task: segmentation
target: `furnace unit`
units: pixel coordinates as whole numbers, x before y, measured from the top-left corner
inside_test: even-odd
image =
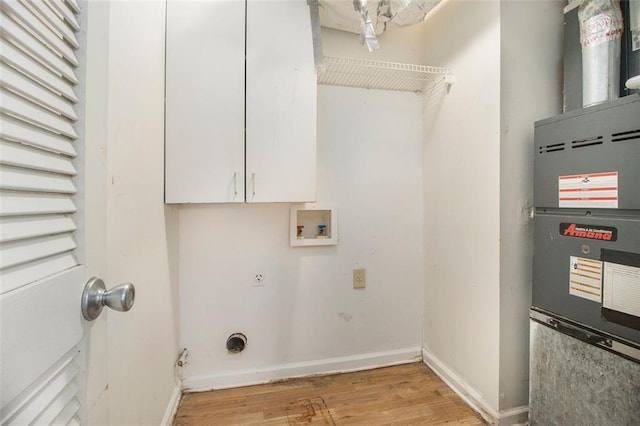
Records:
[[[573,325],[586,326],[589,342],[640,360],[640,96],[634,95],[597,106],[579,110],[537,122],[535,128],[534,195],[535,215],[532,317],[562,327]],[[581,336],[579,329],[574,334]]]
[[[640,96],[633,95],[537,122],[535,126],[534,181],[534,251],[531,319],[530,424],[634,424],[640,416]]]

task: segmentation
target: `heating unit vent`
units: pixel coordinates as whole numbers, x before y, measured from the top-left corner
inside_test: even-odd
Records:
[[[565,144],[564,142],[562,143],[557,143],[539,147],[539,154],[548,153],[559,151],[561,151],[565,149]]]
[[[616,142],[629,141],[634,140],[640,142],[640,129],[629,131],[617,133],[612,134],[612,142]]]
[[[602,136],[598,136],[596,137],[587,138],[585,139],[575,140],[571,142],[571,148],[579,148],[591,146],[595,145],[599,145],[603,143],[603,138]]]

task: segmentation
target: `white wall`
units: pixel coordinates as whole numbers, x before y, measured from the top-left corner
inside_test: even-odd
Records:
[[[88,142],[95,149],[99,149],[102,160],[107,164],[106,188],[107,205],[91,206],[96,209],[106,209],[107,269],[104,279],[109,288],[123,282],[133,282],[136,287],[136,302],[129,313],[107,311],[108,363],[90,363],[89,378],[103,379],[103,371],[107,371],[108,389],[95,401],[95,389],[90,381],[90,404],[97,403],[100,407],[89,406],[89,418],[91,422],[117,424],[160,424],[175,393],[174,364],[178,354],[177,230],[177,214],[163,204],[164,125],[164,1],[148,2],[110,2],[108,36],[108,48],[108,64],[101,58],[97,63],[107,67],[106,94],[95,92],[99,98],[106,96],[108,103],[103,116],[94,119],[103,121],[93,128],[106,130],[106,136],[94,134],[100,138],[100,146],[93,140]]]
[[[531,284],[533,247],[531,218],[529,214],[533,201],[533,123],[537,120],[561,113],[562,73],[563,2],[554,1],[520,1],[501,3],[501,157],[500,166],[501,180],[500,313],[500,409],[505,410],[528,404],[529,358],[529,326],[528,311],[531,304]]]
[[[387,31],[378,36],[380,48],[370,53],[366,46],[360,44],[360,34],[351,33],[327,28],[322,28],[323,55],[328,56],[374,60],[379,61],[402,62],[416,64],[422,64],[425,56],[423,30],[420,24],[408,27],[398,28]]]
[[[455,82],[448,93],[438,92],[425,111],[425,138],[424,171],[425,202],[424,225],[426,289],[424,343],[428,363],[438,363],[471,390],[495,416],[499,409],[499,346],[500,182],[500,4],[496,2],[448,2],[433,14],[425,23],[426,61],[429,65],[449,67],[455,75]]]
[[[481,410],[504,423],[525,419],[528,402],[528,310],[530,306],[532,243],[530,209],[532,202],[533,122],[559,113],[561,104],[561,61],[562,3],[553,1],[445,3],[425,24],[427,64],[451,67],[455,75],[455,83],[449,92],[438,90],[429,102],[425,117],[425,219],[426,297],[425,352],[426,358]]]
[[[291,375],[371,366],[413,359],[420,354],[423,283],[422,258],[422,125],[421,98],[415,94],[320,86],[318,92],[318,202],[336,203],[340,232],[338,246],[290,248],[289,243],[289,204],[235,205],[193,205],[180,207],[181,344],[190,350],[190,362],[184,370],[186,388],[197,388],[231,386]],[[233,332],[244,332],[248,338],[248,348],[240,354],[230,356],[225,349],[226,338]],[[352,289],[352,268],[367,269],[367,289]],[[338,42],[353,43],[350,50],[360,52],[357,35],[336,34]],[[265,276],[264,287],[254,287],[254,275],[259,272]],[[333,45],[325,40],[325,53],[329,55]]]

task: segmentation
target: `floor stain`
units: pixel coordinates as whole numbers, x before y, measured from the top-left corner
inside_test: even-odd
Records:
[[[314,424],[331,425],[336,425],[336,424],[323,398],[319,397],[315,397],[311,398],[303,398],[299,399],[287,409],[287,419],[290,426]]]

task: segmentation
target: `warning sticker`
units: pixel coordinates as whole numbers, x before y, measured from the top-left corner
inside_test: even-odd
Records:
[[[602,302],[602,262],[597,260],[583,258],[572,256],[570,258],[570,271],[569,294],[597,302]]]
[[[597,173],[573,175],[559,176],[558,180],[559,196],[559,207],[564,208],[618,208],[618,172],[606,172],[602,173]]]

